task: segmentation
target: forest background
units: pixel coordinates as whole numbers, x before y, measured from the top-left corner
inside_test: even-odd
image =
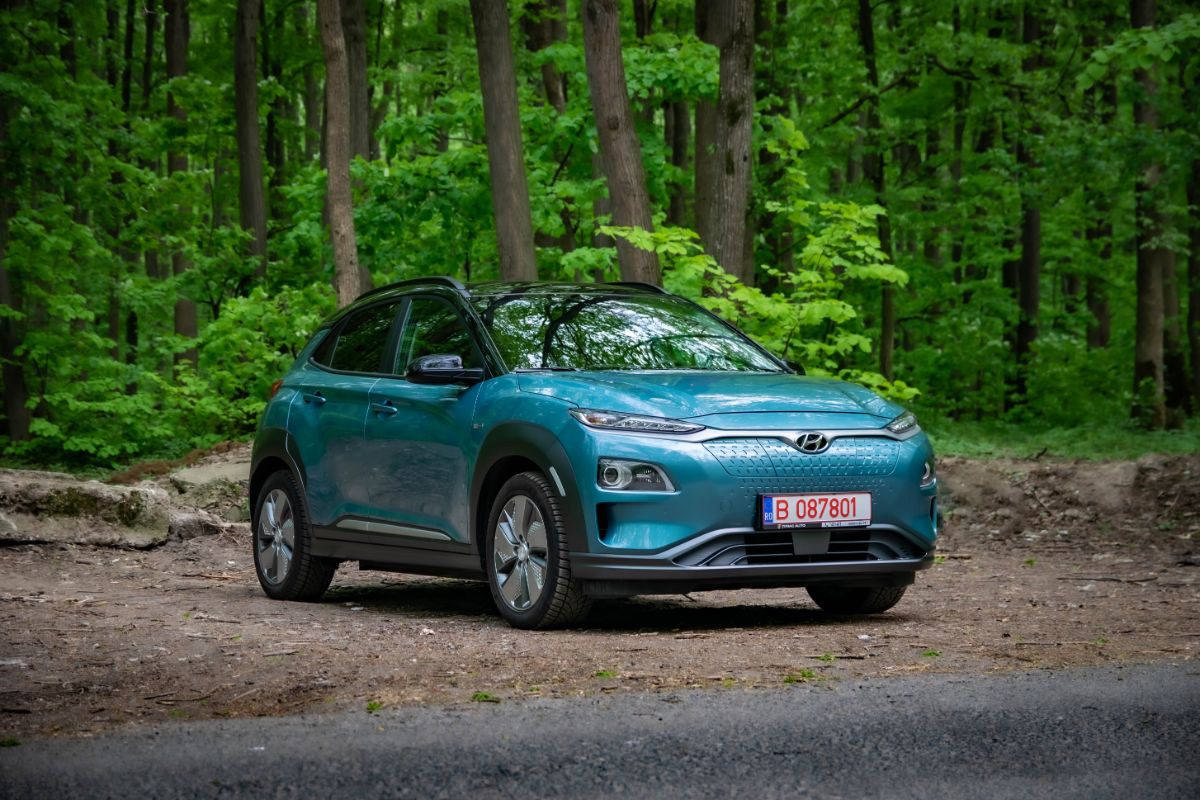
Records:
[[[0,350],[4,460],[88,470],[173,454],[251,433],[267,392],[323,317],[372,285],[433,274],[463,279],[643,280],[696,299],[809,372],[855,379],[914,408],[942,451],[1110,455],[1140,449],[1200,450],[1200,15],[1184,0],[1001,2],[997,0],[632,0],[0,0]]]

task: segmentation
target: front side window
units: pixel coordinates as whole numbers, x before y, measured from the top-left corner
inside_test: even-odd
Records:
[[[394,302],[370,307],[354,313],[340,329],[338,333],[320,346],[313,357],[317,362],[336,370],[352,372],[380,373],[392,323],[399,309],[399,302]]]
[[[483,366],[469,332],[454,309],[446,303],[436,299],[424,297],[414,297],[411,301],[404,332],[401,338],[392,372],[399,375],[405,374],[410,364],[420,357],[432,355],[451,355],[460,357],[464,368],[475,368]]]
[[[508,366],[514,369],[763,371],[778,372],[783,369],[765,351],[692,303],[669,296],[574,294],[512,294],[477,298],[474,305]]]

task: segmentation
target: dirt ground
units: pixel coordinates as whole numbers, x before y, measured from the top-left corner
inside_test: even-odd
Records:
[[[978,461],[945,458],[939,467],[946,522],[937,560],[891,613],[858,619],[827,617],[799,590],[717,592],[598,603],[584,629],[533,633],[514,630],[498,619],[484,584],[360,571],[344,564],[323,603],[290,605],[265,599],[253,574],[248,526],[144,551],[61,545],[23,545],[0,548],[0,744],[35,734],[92,735],[115,727],[152,721],[361,709],[421,703],[512,702],[524,697],[649,691],[667,693],[684,687],[747,688],[929,671],[971,673],[1126,662],[1185,661],[1195,658],[1200,639],[1200,456],[1146,457],[1136,462]]]

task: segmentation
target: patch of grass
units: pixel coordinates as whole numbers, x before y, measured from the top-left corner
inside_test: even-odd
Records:
[[[618,677],[618,671],[606,669],[596,671],[592,676],[597,679],[612,679]]]
[[[836,656],[829,652],[823,652],[821,655],[817,656],[817,660],[819,660],[825,663],[831,663],[836,660]]]
[[[1030,423],[1020,424],[1009,422],[967,422],[938,419],[928,415],[922,418],[922,426],[929,435],[938,454],[979,458],[1031,458],[1037,456],[1092,460],[1134,459],[1151,453],[1172,454],[1189,454],[1200,452],[1200,419],[1189,420],[1183,428],[1169,431],[1146,431],[1125,420],[1063,428],[1051,428]]]
[[[376,700],[367,701],[366,710],[368,713],[375,714],[383,708],[383,702]]]
[[[937,658],[942,655],[941,651],[934,649],[926,649],[921,653],[921,657],[928,658]]]
[[[1024,567],[1031,567],[1035,566],[1037,562],[1036,558],[1030,558],[1026,559],[1022,562]]]
[[[187,711],[177,708],[173,708],[167,713],[170,717],[178,719],[186,719],[190,716]]]
[[[783,681],[786,684],[795,684],[806,683],[817,679],[816,671],[810,668],[803,668],[794,673],[790,673],[784,676]]]
[[[1109,639],[1104,636],[1100,636],[1093,640],[1096,645],[1104,645],[1109,643]]]
[[[477,691],[472,694],[471,702],[492,703],[499,703],[501,702],[500,698],[496,697],[488,692],[484,691]]]
[[[0,747],[7,748],[20,746],[21,742],[15,738],[10,737],[8,738],[0,739]]]
[[[721,686],[726,689],[731,689],[737,686],[737,682],[735,679],[730,677],[725,677],[727,678],[722,679],[720,683]]]
[[[943,564],[947,561],[947,557],[944,555],[934,555],[934,564],[937,565]]]
[[[182,613],[182,618],[185,620],[190,620],[192,617],[192,612],[190,611],[186,611]]]

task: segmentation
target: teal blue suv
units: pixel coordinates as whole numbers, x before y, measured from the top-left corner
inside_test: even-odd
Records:
[[[517,628],[545,628],[578,623],[594,599],[752,587],[805,587],[820,608],[838,614],[874,614],[891,608],[932,558],[939,520],[933,450],[912,414],[858,385],[804,375],[698,305],[645,284],[480,283],[467,286],[446,277],[400,282],[365,294],[320,327],[275,389],[261,420],[254,446],[250,487],[255,568],[264,591],[273,599],[316,600],[326,591],[340,562],[358,561],[360,568],[487,580],[500,615]]]

